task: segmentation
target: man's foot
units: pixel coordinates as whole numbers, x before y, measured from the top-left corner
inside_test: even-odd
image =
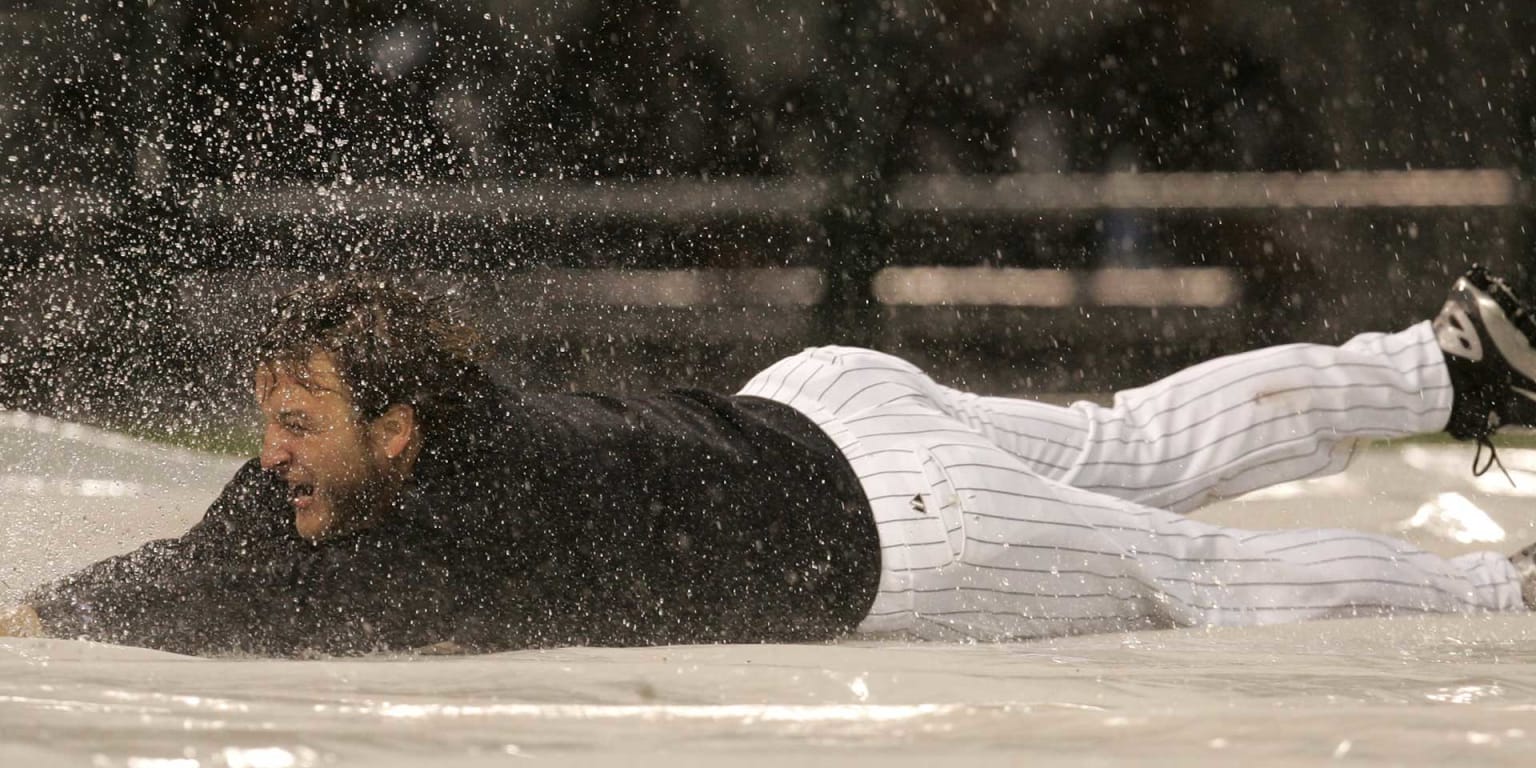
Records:
[[[1522,596],[1526,606],[1532,610],[1536,610],[1536,544],[1532,544],[1509,558],[1521,579]]]
[[[1443,308],[1432,324],[1447,363],[1454,392],[1452,411],[1446,430],[1454,437],[1491,446],[1487,438],[1503,425],[1536,426],[1536,351],[1531,340],[1536,339],[1536,317],[1503,280],[1490,276],[1481,266],[1475,266],[1455,283]]]

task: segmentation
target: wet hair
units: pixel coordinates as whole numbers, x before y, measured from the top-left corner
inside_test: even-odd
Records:
[[[384,277],[347,276],[314,281],[278,299],[256,344],[252,368],[274,367],[302,373],[315,352],[328,353],[358,415],[367,420],[378,417],[395,404],[411,405],[427,431],[488,395],[494,387],[480,363],[482,346],[478,332],[459,319],[444,297],[427,297]]]

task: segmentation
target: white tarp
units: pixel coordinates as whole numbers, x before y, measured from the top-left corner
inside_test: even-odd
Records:
[[[523,756],[570,764],[703,765],[927,765],[1223,763],[1284,764],[1341,760],[1386,763],[1529,763],[1536,755],[1536,615],[1345,620],[1260,628],[1146,632],[991,645],[844,642],[827,646],[736,646],[530,651],[479,657],[423,657],[317,661],[205,660],[73,641],[0,639],[0,766],[82,765],[151,768],[440,765],[505,765]],[[0,414],[0,604],[55,574],[189,526],[239,463],[12,412]],[[1446,555],[1487,547],[1508,551],[1536,538],[1536,452],[1507,450],[1501,454],[1522,486],[1512,487],[1497,471],[1474,483],[1467,446],[1414,444],[1368,450],[1349,474],[1270,490],[1200,512],[1203,517],[1245,527],[1350,527],[1393,533]]]

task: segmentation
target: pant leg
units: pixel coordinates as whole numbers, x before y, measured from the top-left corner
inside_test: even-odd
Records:
[[[1452,391],[1444,359],[1427,321],[1396,334],[1361,334],[1340,347],[1297,345],[1275,347],[1207,362],[1144,388],[1119,393],[1112,408],[1085,407],[1091,421],[1090,438],[1076,466],[1061,479],[1073,485],[1173,511],[1188,511],[1216,498],[1227,498],[1279,482],[1334,473],[1347,467],[1359,439],[1403,436],[1443,430],[1450,413]]]
[[[927,377],[899,359],[865,350],[821,347],[787,359],[754,378],[742,392],[786,402],[819,423],[845,453],[863,485],[880,529],[883,577],[877,599],[860,630],[937,637],[1009,638],[1154,626],[1267,623],[1333,616],[1426,611],[1517,610],[1523,608],[1512,568],[1503,557],[1489,552],[1448,561],[1386,537],[1347,531],[1246,531],[1216,527],[1116,496],[1073,487],[1047,477],[933,397]]]
[[[936,639],[962,637],[990,640],[1144,628],[1210,625],[1242,626],[1338,617],[1524,610],[1515,570],[1502,555],[1484,552],[1453,559],[1442,558],[1390,537],[1349,530],[1246,530],[1216,526],[1175,513],[1034,476],[1017,458],[983,441],[920,440],[910,447],[924,465],[924,492],[938,507],[945,531],[918,530],[913,522],[887,522],[912,550],[901,589],[910,592],[910,601],[885,593],[860,628],[867,632],[908,632]],[[940,427],[945,417],[908,414],[899,417],[909,426]],[[866,450],[879,450],[886,441],[874,436],[862,438]]]
[[[916,384],[944,412],[965,423],[1017,457],[1043,477],[1172,511],[1187,512],[1215,499],[1232,497],[1272,484],[1342,471],[1351,460],[1357,439],[1401,436],[1444,429],[1453,396],[1443,358],[1427,321],[1397,334],[1361,334],[1340,347],[1299,344],[1268,348],[1212,360],[1141,388],[1119,392],[1109,408],[1083,402],[1064,408],[1022,399],[978,396],[927,382]]]

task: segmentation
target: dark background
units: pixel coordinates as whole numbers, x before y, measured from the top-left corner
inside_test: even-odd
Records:
[[[453,293],[494,338],[500,376],[526,387],[637,391],[681,384],[730,389],[778,357],[813,343],[867,344],[910,356],[945,381],[995,393],[1092,392],[1139,383],[1204,357],[1280,340],[1337,342],[1358,331],[1396,328],[1432,314],[1450,277],[1478,260],[1528,283],[1524,176],[1531,166],[1531,27],[1517,3],[1117,2],[591,0],[587,2],[161,2],[8,2],[0,15],[0,405],[191,440],[240,423],[245,371],[239,355],[270,297],[318,273],[364,269]],[[903,205],[900,185],[930,179],[1046,178],[1058,174],[1397,171],[1491,168],[1510,172],[1520,191],[1505,205],[1338,207],[1327,202],[1288,208],[998,210]],[[1052,269],[1085,281],[1107,269],[1217,268],[1234,277],[1239,294],[1219,307],[1169,305],[1016,307],[964,300],[917,306],[882,303],[874,287],[882,268],[936,265]],[[624,271],[701,269],[736,286],[674,301],[628,296]],[[811,296],[783,301],[730,281],[760,269],[812,279]]]

